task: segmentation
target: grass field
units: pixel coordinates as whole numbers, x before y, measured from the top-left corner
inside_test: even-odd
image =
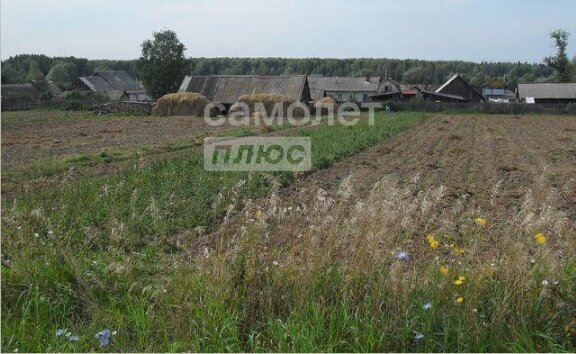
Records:
[[[576,117],[459,116],[400,113],[377,115],[373,128],[364,120],[352,127],[336,126],[306,127],[270,133],[311,137],[313,149],[313,170],[310,174],[208,172],[203,169],[201,151],[193,144],[158,154],[143,164],[138,156],[127,156],[120,167],[102,174],[86,174],[69,180],[65,175],[47,185],[35,174],[19,174],[30,183],[2,198],[2,351],[47,351],[575,351],[576,340]],[[166,135],[119,145],[124,149],[139,149],[144,144],[167,144]],[[95,334],[110,329],[110,342],[103,346]],[[236,136],[247,133],[231,129],[215,133]],[[185,140],[199,137],[195,131],[177,137]],[[81,153],[98,156],[98,145]],[[74,118],[53,119],[75,125]],[[29,124],[20,116],[13,124]]]

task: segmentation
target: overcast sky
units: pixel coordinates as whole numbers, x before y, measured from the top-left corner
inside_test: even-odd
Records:
[[[113,0],[1,0],[1,58],[5,59],[15,54],[32,53],[53,56],[73,56],[94,59],[133,59],[139,57],[141,41],[151,37],[152,32],[165,28],[175,30],[187,48],[186,57],[322,57],[341,58],[364,57],[382,58],[455,59],[475,61],[518,61],[541,62],[542,58],[555,52],[548,34],[555,28],[564,28],[571,32],[568,53],[572,58],[576,53],[576,0],[289,0],[139,0],[135,1]]]

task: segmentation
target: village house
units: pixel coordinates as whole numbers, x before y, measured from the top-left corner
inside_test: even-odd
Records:
[[[40,80],[34,80],[30,82],[22,84],[2,84],[1,87],[2,102],[36,102],[44,98],[57,99],[62,97],[62,92],[52,81]]]
[[[481,88],[476,86],[471,85],[459,75],[454,75],[445,83],[436,90],[432,92],[433,91],[422,90],[423,99],[428,101],[443,102],[477,102],[484,101]]]
[[[522,102],[531,103],[576,103],[576,83],[518,83],[518,97]]]
[[[211,76],[186,76],[177,92],[192,92],[201,94],[208,98],[212,102],[221,104],[228,110],[242,95],[263,94],[270,94],[283,95],[289,97],[297,102],[308,104],[311,100],[310,90],[308,80],[305,75],[283,76],[232,75],[215,75]]]
[[[368,76],[363,78],[343,77],[333,77],[311,76],[308,79],[311,91],[318,93],[313,96],[322,98],[326,96],[331,97],[338,102],[369,102],[371,97],[385,92],[379,92],[379,87],[381,83],[381,76]],[[393,90],[392,85],[387,88]]]
[[[103,71],[94,73],[94,75],[84,77],[80,77],[73,82],[71,89],[86,93],[96,93],[101,94],[107,97],[111,100],[116,100],[147,101],[152,99],[147,95],[142,83],[135,80],[125,71]]]
[[[516,93],[508,87],[505,83],[505,81],[497,78],[494,78],[482,85],[482,93],[486,100],[493,102],[511,102],[516,100]]]

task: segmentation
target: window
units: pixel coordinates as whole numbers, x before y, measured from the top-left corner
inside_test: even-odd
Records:
[[[390,90],[390,86],[385,86],[384,90],[385,88],[385,92],[389,92]]]
[[[342,101],[342,94],[340,93],[337,94],[337,99],[340,101]]]
[[[369,95],[365,94],[363,96],[363,101],[368,101],[368,96]]]

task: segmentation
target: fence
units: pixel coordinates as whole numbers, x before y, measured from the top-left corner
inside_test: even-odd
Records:
[[[530,113],[553,114],[572,114],[576,115],[576,103],[550,103],[544,104],[508,103],[472,102],[457,103],[449,102],[410,101],[405,102],[401,101],[391,101],[389,102],[383,102],[383,106],[388,105],[392,111],[418,111],[435,112],[450,111],[473,112],[492,114],[526,114]]]

